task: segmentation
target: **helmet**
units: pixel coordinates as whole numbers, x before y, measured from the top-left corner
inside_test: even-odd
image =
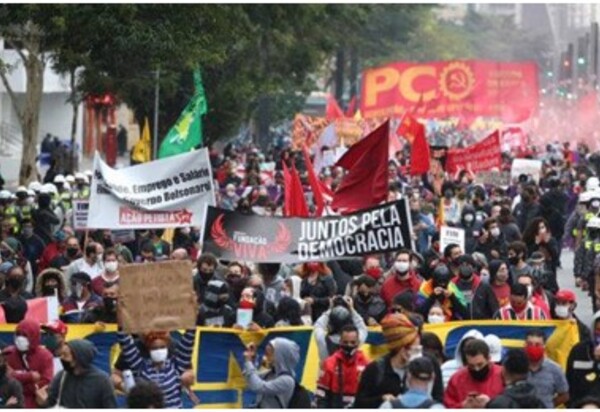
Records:
[[[65,183],[65,177],[61,174],[57,174],[59,175],[56,175],[53,181],[55,184],[58,183]]]
[[[576,302],[576,296],[574,292],[568,289],[562,289],[557,292],[557,293],[555,297],[556,301],[563,301],[567,302],[572,303]]]
[[[89,177],[87,178],[91,178],[93,175],[92,171],[88,169],[89,170],[87,170],[83,173],[87,176]]]
[[[87,180],[87,178],[83,173],[79,172],[78,171],[75,175],[75,180]]]
[[[27,193],[27,188],[24,186],[19,186],[16,191],[15,193],[17,194],[22,193]]]
[[[587,223],[586,227],[589,228],[600,229],[600,217],[592,217]]]
[[[600,181],[598,178],[598,177],[593,176],[589,178],[588,178],[585,185],[586,191],[590,191],[595,189],[600,188]]]
[[[37,196],[36,195],[35,191],[33,190],[29,190],[27,191],[28,195],[28,196],[33,197]]]
[[[590,201],[591,197],[591,192],[585,191],[587,192],[582,192],[579,196],[579,203],[587,203]]]
[[[67,175],[65,179],[67,183],[74,183],[75,181],[75,179],[73,175]]]
[[[51,183],[47,183],[42,186],[42,192],[45,193],[50,194],[54,194],[54,195],[58,194],[58,191],[55,185]]]
[[[29,190],[34,190],[32,191],[38,192],[41,190],[42,186],[42,184],[41,183],[37,181],[34,181],[30,183],[28,187]]]
[[[7,190],[1,190],[0,193],[0,200],[9,200],[11,197],[11,193]]]
[[[63,188],[65,192],[69,192],[71,189],[71,185],[67,182],[66,181],[63,185]]]

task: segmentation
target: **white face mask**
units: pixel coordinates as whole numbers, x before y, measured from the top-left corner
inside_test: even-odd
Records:
[[[437,324],[444,323],[445,319],[445,316],[433,314],[428,316],[428,323],[431,324]]]
[[[150,351],[150,356],[153,362],[156,363],[161,363],[165,362],[168,356],[168,348],[164,348],[160,349],[155,349]]]
[[[397,272],[402,273],[402,274],[407,272],[408,271],[410,266],[409,262],[400,262],[396,261],[394,264],[394,267]]]
[[[493,237],[498,237],[500,234],[500,229],[498,228],[492,228],[490,232]]]
[[[116,272],[118,268],[118,262],[116,261],[108,261],[110,262],[105,262],[105,268],[107,272],[112,273]]]
[[[469,223],[473,221],[474,220],[474,216],[472,214],[468,214],[464,216],[464,220]]]
[[[595,200],[591,202],[591,207],[596,209],[600,207],[600,201],[596,200]]]
[[[17,348],[19,352],[27,352],[29,349],[30,344],[28,338],[24,336],[16,336],[14,341]]]
[[[556,316],[562,319],[566,319],[569,318],[570,313],[569,312],[569,306],[567,305],[557,305],[555,308],[555,310]]]
[[[480,278],[482,282],[490,284],[489,283],[489,272],[486,270],[482,270],[480,274]]]

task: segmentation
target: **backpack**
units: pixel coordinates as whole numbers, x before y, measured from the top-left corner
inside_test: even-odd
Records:
[[[391,404],[392,409],[428,409],[432,407],[435,403],[436,402],[431,399],[427,399],[418,405],[410,408],[404,405],[400,399],[396,398],[390,402]]]
[[[278,395],[276,398],[282,409],[311,409],[311,399],[309,391],[294,379],[295,383],[294,389],[291,398],[286,408]],[[285,373],[289,376],[293,376],[292,375]]]

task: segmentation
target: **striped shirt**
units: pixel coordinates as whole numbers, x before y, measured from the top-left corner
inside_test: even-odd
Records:
[[[188,330],[182,337],[177,344],[174,356],[170,356],[165,362],[161,369],[157,369],[149,358],[144,358],[136,346],[132,337],[121,333],[118,334],[119,343],[121,344],[122,352],[125,361],[130,365],[135,377],[154,382],[161,388],[165,403],[165,407],[170,409],[177,408],[182,408],[181,392],[182,392],[180,379],[183,372],[192,368],[191,360],[195,338],[195,330]]]
[[[501,320],[546,320],[547,318],[543,310],[539,306],[535,306],[530,303],[526,306],[528,307],[520,313],[516,313],[514,309],[509,304],[499,309],[494,318]]]

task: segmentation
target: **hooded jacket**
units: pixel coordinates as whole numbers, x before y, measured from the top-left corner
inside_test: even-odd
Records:
[[[516,383],[505,388],[504,392],[491,400],[486,406],[486,408],[499,409],[545,409],[545,406],[541,400],[537,397],[535,386],[524,380]]]
[[[42,289],[44,283],[47,277],[53,275],[58,281],[58,287],[59,303],[67,296],[66,287],[63,273],[59,270],[54,268],[48,268],[41,272],[38,276],[36,280],[35,289],[35,295],[39,297],[43,296]]]
[[[600,320],[600,312],[596,312],[593,317],[591,328],[592,334],[592,340],[578,343],[571,350],[568,357],[566,375],[569,386],[569,393],[570,397],[568,407],[573,407],[574,403],[586,396],[600,394],[600,361],[594,357],[594,349],[596,345],[594,337],[595,324]]]
[[[66,342],[71,350],[77,366],[82,371],[76,374],[69,373],[64,370],[58,373],[51,383],[48,393],[48,398],[46,406],[50,407],[58,405],[66,408],[76,408],[80,409],[97,408],[117,408],[114,390],[111,381],[107,374],[92,366],[92,362],[97,352],[95,346],[91,342],[82,339]],[[62,381],[62,392],[60,389]]]
[[[484,340],[484,335],[476,329],[471,329],[464,334],[461,338],[456,348],[455,353],[454,359],[449,360],[444,363],[441,367],[442,376],[443,380],[444,388],[446,388],[450,379],[454,373],[464,366],[462,359],[461,352],[466,340],[469,338],[479,339]]]
[[[461,220],[460,227],[465,230],[465,254],[472,254],[475,250],[477,243],[477,239],[479,236],[481,231],[482,223],[475,219],[476,215],[476,212],[473,206],[469,205],[465,205],[462,210],[461,215]],[[470,223],[465,221],[465,216],[468,214],[473,215],[473,219]]]
[[[40,380],[36,383],[40,387],[48,385],[52,379],[53,375],[53,355],[49,350],[40,345],[41,339],[40,323],[32,320],[23,320],[17,326],[16,331],[29,339],[29,350],[23,353],[19,352],[14,345],[9,346],[4,352],[7,365],[13,370],[11,377],[20,382],[23,387],[23,392],[26,408],[36,408],[37,404],[35,398],[35,384],[32,372],[37,372],[40,376]]]
[[[259,374],[253,362],[246,360],[244,374],[247,384],[247,389],[257,394],[256,403],[257,407],[262,408],[278,409],[287,408],[293,394],[296,383],[296,376],[295,369],[299,361],[300,356],[298,344],[286,338],[275,338],[268,343],[274,347],[274,355],[273,368],[263,374]]]
[[[330,319],[331,309],[322,314],[314,324],[314,334],[318,349],[320,362],[322,362],[330,356],[328,348],[327,339],[328,337],[335,345],[339,344],[339,332],[334,335],[329,334]],[[350,310],[353,325],[358,329],[359,339],[359,346],[365,343],[368,335],[368,330],[360,314],[354,310]]]

